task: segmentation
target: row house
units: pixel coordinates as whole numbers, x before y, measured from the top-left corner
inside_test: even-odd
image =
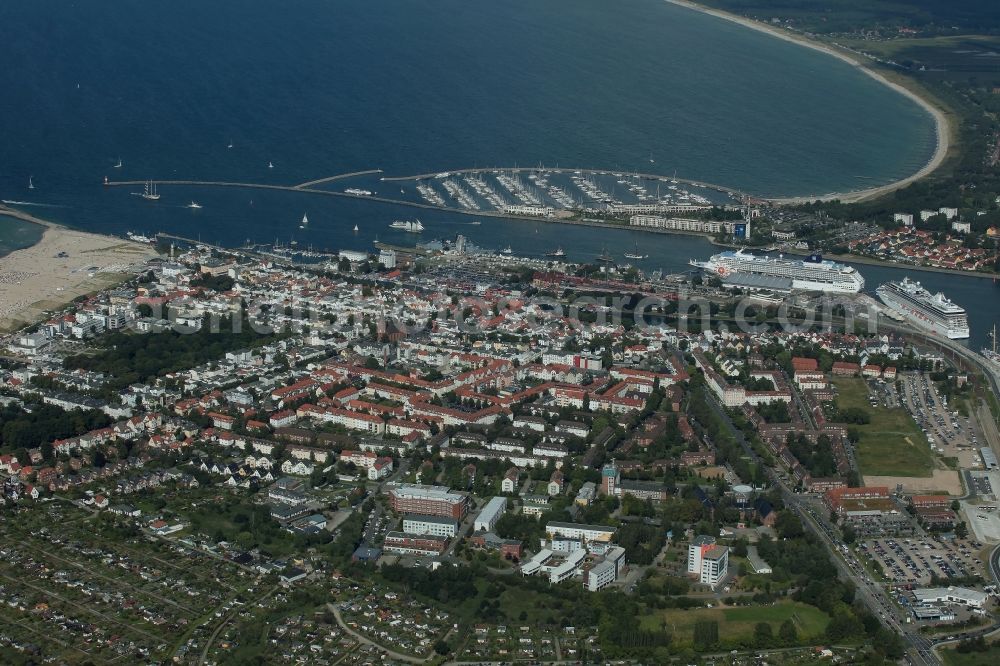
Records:
[[[390,419],[386,425],[386,433],[402,437],[414,433],[423,438],[429,437],[432,433],[431,427],[425,423],[416,421],[401,419]]]

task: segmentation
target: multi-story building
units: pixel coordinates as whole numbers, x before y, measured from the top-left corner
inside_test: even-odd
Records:
[[[492,531],[498,520],[507,511],[507,498],[498,496],[489,500],[476,518],[474,524],[474,531],[480,531],[487,532]]]
[[[715,588],[720,582],[726,578],[728,570],[728,547],[715,545],[711,547],[706,551],[701,554],[701,569],[699,573],[699,582]]]
[[[710,536],[701,535],[694,538],[689,545],[687,563],[687,574],[701,574],[703,555],[711,548],[715,545],[716,541],[714,537]]]
[[[408,534],[417,535],[430,535],[448,537],[455,537],[458,531],[458,522],[451,518],[447,518],[439,516],[410,514],[403,517],[403,531]]]
[[[597,591],[614,582],[622,572],[625,566],[625,550],[619,546],[614,546],[607,551],[603,558],[594,563],[584,574],[584,587],[591,592]]]
[[[546,524],[546,531],[550,539],[560,537],[571,539],[579,539],[585,542],[594,541],[598,542],[609,543],[616,531],[615,527],[561,522],[552,521]]]
[[[452,492],[448,487],[410,484],[396,484],[388,488],[390,505],[395,512],[402,514],[411,513],[424,515],[449,517],[458,520],[462,520],[468,512],[469,506],[468,496]]]
[[[383,546],[384,551],[391,553],[430,556],[440,555],[445,550],[447,543],[447,537],[432,535],[415,535],[398,532],[390,532],[386,534]]]

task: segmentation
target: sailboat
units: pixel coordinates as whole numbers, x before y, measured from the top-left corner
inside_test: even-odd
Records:
[[[161,197],[156,191],[156,187],[154,182],[148,180],[145,184],[144,191],[141,196],[145,199],[150,200],[157,200]]]
[[[651,164],[656,162],[655,161],[653,158],[652,151],[650,154],[649,161]]]
[[[308,221],[307,214],[304,213],[302,220],[299,226],[300,229],[304,229],[308,226]]]
[[[1000,366],[1000,354],[997,350],[998,341],[997,334],[997,326],[994,324],[992,332],[987,335],[992,339],[992,349],[988,348],[983,348],[982,353],[987,359]]]
[[[353,230],[355,233],[359,232],[359,228],[357,224],[355,224]]]
[[[274,167],[273,163],[269,161],[268,168],[274,168]]]
[[[230,140],[228,145],[228,149],[232,149],[233,147],[233,143],[231,139]]]
[[[614,259],[607,249],[607,247],[603,247],[602,254],[597,257],[597,260],[604,263],[613,263]]]
[[[630,259],[644,259],[648,258],[648,255],[641,254],[641,253],[636,242],[635,248],[633,252],[625,252],[623,257]]]
[[[33,183],[32,177],[30,175],[29,177],[29,184],[28,189],[31,190],[35,189]]]
[[[122,168],[123,164],[121,159],[119,156],[117,163],[113,168]]]

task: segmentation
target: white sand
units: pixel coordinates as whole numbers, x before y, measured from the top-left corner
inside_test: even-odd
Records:
[[[41,317],[46,310],[54,310],[70,302],[76,297],[113,284],[123,274],[131,273],[156,254],[152,247],[116,238],[83,232],[48,224],[38,244],[16,251],[0,259],[0,330],[12,330],[20,324],[33,321]],[[67,257],[58,257],[59,252],[65,252]]]
[[[741,25],[827,54],[858,68],[862,72],[884,85],[910,99],[926,110],[934,118],[936,133],[936,149],[929,161],[918,171],[909,177],[882,186],[848,192],[774,199],[775,203],[795,204],[819,200],[831,200],[838,199],[845,202],[854,202],[873,198],[901,188],[930,174],[942,164],[950,147],[951,129],[945,113],[929,101],[912,90],[889,79],[849,54],[803,36],[734,14],[702,6],[686,0],[664,0],[670,3],[712,15]]]

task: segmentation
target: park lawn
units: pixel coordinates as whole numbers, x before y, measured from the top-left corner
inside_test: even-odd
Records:
[[[787,601],[768,606],[749,606],[726,608],[703,608],[687,610],[675,609],[658,610],[642,617],[640,621],[641,628],[650,631],[668,631],[672,633],[676,642],[685,645],[692,644],[695,624],[699,621],[717,621],[719,626],[719,635],[725,643],[736,643],[742,640],[752,638],[756,624],[762,622],[770,623],[773,633],[777,636],[781,623],[790,618],[794,622],[800,639],[804,642],[822,637],[830,618],[818,608],[801,603]]]
[[[840,409],[859,408],[871,415],[871,423],[854,426],[862,435],[856,447],[856,453],[862,474],[881,476],[930,477],[934,468],[934,458],[924,434],[906,411],[902,408],[872,407],[868,399],[868,388],[864,379],[851,377],[834,379],[834,384],[838,393],[837,404]]]
[[[987,652],[980,652],[960,653],[953,649],[942,649],[939,653],[943,660],[946,666],[994,666],[1000,662],[1000,644],[992,644]]]

